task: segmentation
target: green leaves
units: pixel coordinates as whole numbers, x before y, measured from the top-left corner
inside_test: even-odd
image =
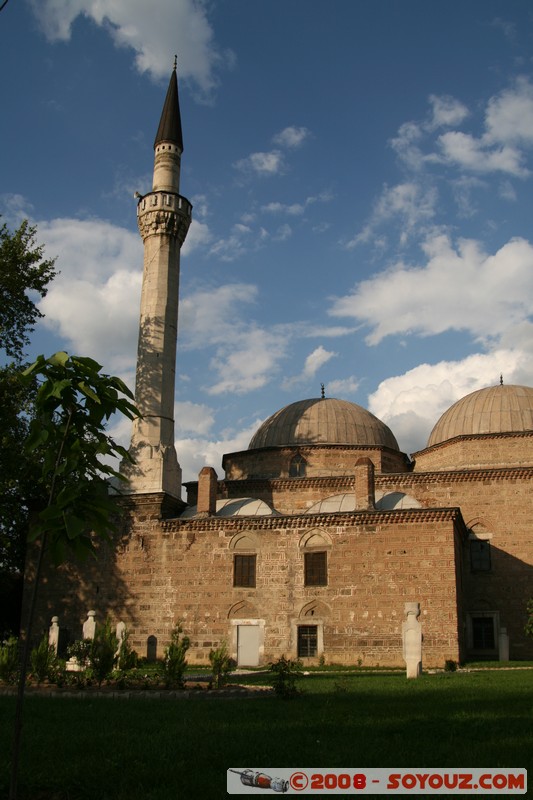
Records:
[[[35,413],[25,445],[25,452],[40,461],[40,494],[48,497],[46,505],[35,514],[30,533],[30,541],[45,535],[53,560],[58,564],[65,560],[69,550],[78,558],[95,551],[95,538],[108,539],[116,524],[117,509],[114,497],[109,493],[108,476],[124,479],[110,460],[129,457],[126,450],[115,442],[105,429],[105,423],[116,412],[133,419],[138,415],[131,392],[119,378],[102,374],[102,366],[92,359],[59,352],[47,359],[42,355],[22,373],[22,381],[39,381],[35,402]]]
[[[36,321],[43,316],[31,297],[34,292],[42,297],[46,296],[48,284],[56,274],[54,267],[55,259],[47,260],[43,259],[44,247],[35,244],[36,229],[25,220],[15,232],[11,233],[5,225],[0,226],[0,346],[8,357],[20,363],[23,357],[24,348],[29,342],[29,334],[33,329]]]

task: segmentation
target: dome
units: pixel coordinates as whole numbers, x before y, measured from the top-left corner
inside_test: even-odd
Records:
[[[513,385],[498,385],[473,392],[452,405],[442,416],[433,429],[428,440],[428,447],[461,436],[480,434],[511,433],[516,432],[533,431],[533,388]]]
[[[347,401],[330,398],[321,398],[298,401],[287,406],[277,412],[264,422],[250,441],[249,450],[269,447],[328,444],[333,445],[382,446],[395,450],[399,450],[396,440],[390,429],[376,417],[361,406]]]

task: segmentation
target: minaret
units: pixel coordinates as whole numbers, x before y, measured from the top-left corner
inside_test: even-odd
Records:
[[[130,451],[135,461],[134,466],[123,464],[123,472],[130,480],[127,491],[131,493],[163,493],[181,499],[181,471],[174,446],[174,405],[179,286],[180,251],[191,221],[191,203],[179,194],[180,166],[183,147],[176,67],[175,61],[154,145],[155,155],[152,191],[139,199],[137,211],[139,230],[144,243],[144,268],[141,300],[135,395],[137,406],[142,416],[134,422]]]

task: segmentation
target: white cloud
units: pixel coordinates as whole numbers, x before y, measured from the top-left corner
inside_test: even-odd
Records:
[[[230,392],[238,394],[242,394],[262,388],[277,371],[279,361],[285,356],[288,344],[287,337],[280,332],[252,326],[246,326],[237,333],[233,333],[231,340],[219,348],[217,354],[210,362],[210,369],[218,373],[219,381],[205,388],[210,395],[218,395]]]
[[[181,298],[180,306],[180,347],[187,349],[195,349],[228,342],[235,336],[240,334],[242,324],[240,320],[240,307],[244,305],[253,304],[257,301],[258,291],[257,287],[251,284],[238,283],[224,285],[211,289],[201,289]]]
[[[252,437],[263,421],[258,418],[247,427],[241,430],[228,432],[220,438],[212,440],[200,437],[194,438],[177,438],[175,442],[179,462],[182,469],[184,482],[197,480],[200,470],[205,466],[212,466],[220,477],[224,475],[221,467],[223,455],[227,453],[236,452],[247,449],[249,443]]]
[[[513,143],[523,144],[529,146],[533,145],[533,86],[526,77],[521,77],[516,82],[514,86],[503,91],[498,95],[489,100],[485,116],[486,132],[484,139],[488,142]]]
[[[530,174],[524,163],[524,154],[516,148],[508,145],[496,146],[489,148],[485,140],[479,139],[459,131],[450,131],[439,136],[439,144],[444,158],[460,167],[481,173],[502,172],[519,177],[525,177]]]
[[[519,350],[498,349],[491,353],[470,355],[461,361],[443,361],[436,364],[422,364],[402,375],[389,378],[380,383],[377,389],[368,399],[368,409],[391,428],[404,452],[411,453],[424,448],[432,429],[442,414],[454,403],[469,393],[491,385],[496,385],[502,372],[506,383],[530,382],[533,377],[533,364],[530,357]]]
[[[354,376],[349,377],[344,379],[338,379],[328,382],[325,387],[326,395],[328,397],[339,397],[344,398],[357,392],[361,382]]]
[[[199,435],[207,435],[213,426],[215,420],[213,410],[204,404],[200,404],[187,401],[175,402],[174,412],[175,418],[175,428],[177,434],[193,433]]]
[[[65,340],[67,349],[96,358],[108,368],[120,371],[131,369],[135,360],[142,271],[142,244],[138,234],[99,220],[82,221],[73,219],[57,219],[52,222],[38,222],[39,239],[46,243],[46,255],[58,255],[56,264],[59,272],[39,306],[45,315],[44,325],[55,330]]]
[[[273,138],[273,142],[278,145],[283,147],[292,148],[300,147],[305,140],[310,136],[310,131],[304,127],[289,126],[278,133]]]
[[[371,332],[367,338],[367,343],[376,344],[388,335],[414,333],[421,335],[433,335],[449,330],[467,331],[479,338],[493,339],[514,325],[527,318],[533,305],[533,286],[531,280],[533,265],[533,245],[521,238],[512,239],[493,255],[486,254],[479,243],[473,240],[460,240],[455,250],[447,236],[437,235],[427,239],[423,247],[427,260],[423,267],[410,267],[400,262],[393,268],[357,285],[353,293],[335,301],[330,313],[335,316],[353,317],[370,326]]]
[[[468,116],[469,112],[464,104],[452,97],[447,95],[440,96],[430,95],[429,99],[432,109],[432,114],[431,119],[427,126],[432,130],[442,126],[450,127],[458,125]]]
[[[352,249],[361,244],[368,243],[375,235],[377,230],[386,222],[396,219],[401,227],[400,244],[404,245],[412,235],[420,233],[420,227],[425,225],[434,218],[438,197],[438,193],[435,187],[425,187],[416,182],[407,182],[391,187],[385,187],[377,203],[369,220],[359,233],[343,244],[346,249]]]
[[[282,153],[278,150],[266,152],[255,152],[246,157],[235,162],[233,166],[244,174],[254,174],[261,177],[269,177],[274,175],[283,174],[285,166]]]
[[[320,368],[338,354],[332,351],[328,351],[321,345],[316,348],[306,357],[302,371],[300,374],[284,380],[282,386],[285,390],[290,389],[297,385],[305,382],[314,377]]]
[[[197,221],[194,218],[191,222],[185,241],[181,249],[181,256],[187,256],[196,249],[210,243],[213,237],[211,231],[206,223]]]
[[[158,0],[155,5],[139,0],[31,0],[34,12],[45,34],[50,41],[65,41],[70,39],[74,21],[81,16],[86,17],[107,31],[117,46],[131,48],[135,54],[135,63],[140,73],[147,72],[156,79],[168,76],[172,67],[169,54],[179,53],[178,71],[181,78],[193,80],[203,93],[209,93],[217,86],[216,69],[223,65],[231,65],[234,58],[232,53],[221,53],[214,41],[214,33],[208,18],[206,4],[200,0]]]

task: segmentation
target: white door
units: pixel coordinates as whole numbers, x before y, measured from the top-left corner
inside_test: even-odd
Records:
[[[259,625],[238,625],[237,638],[237,660],[238,666],[258,666],[259,662]]]

